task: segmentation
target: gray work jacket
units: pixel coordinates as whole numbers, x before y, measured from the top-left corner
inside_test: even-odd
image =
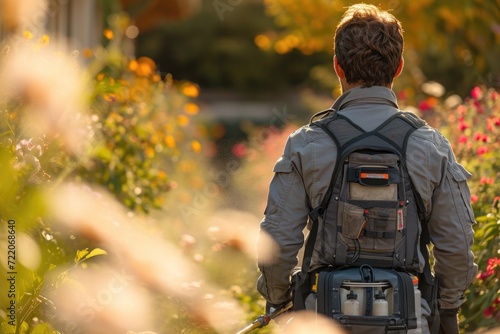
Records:
[[[337,153],[334,142],[323,130],[316,126],[305,125],[291,134],[288,138],[283,154],[274,167],[274,176],[271,182],[258,245],[258,263],[261,274],[256,287],[268,302],[278,304],[289,300],[290,273],[298,265],[298,254],[304,243],[304,230],[307,226],[309,209],[317,207],[326,193],[334,167]],[[436,130],[426,125],[413,132],[408,141],[406,161],[410,176],[424,203],[435,260],[434,271],[440,282],[440,304],[442,308],[457,308],[464,302],[464,292],[478,273],[472,252],[474,215],[470,203],[470,194],[467,181],[471,174],[457,162],[447,139]],[[332,108],[347,117],[367,131],[373,130],[398,110],[396,97],[391,89],[379,86],[352,88],[337,99]],[[325,259],[332,258],[332,254],[321,255],[314,250],[311,262],[311,270],[328,265]],[[423,259],[420,253],[421,265],[423,269]],[[321,245],[317,244],[315,249],[321,249]],[[316,243],[321,243],[321,238],[317,238]],[[269,247],[268,239],[273,241]]]

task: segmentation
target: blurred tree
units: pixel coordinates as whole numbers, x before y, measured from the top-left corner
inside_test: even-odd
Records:
[[[280,89],[286,89],[298,85],[307,79],[309,71],[314,65],[329,62],[330,56],[322,51],[308,58],[297,50],[281,56],[269,50],[262,50],[255,44],[263,42],[255,38],[275,28],[271,19],[265,15],[263,4],[259,1],[233,2],[234,6],[224,2],[204,1],[199,11],[194,15],[183,20],[165,20],[155,29],[140,33],[137,43],[137,56],[149,56],[157,62],[160,70],[199,84],[205,88],[221,88],[238,90],[248,92],[275,92]]]
[[[437,1],[431,0],[418,1],[400,0],[369,1],[364,2],[379,5],[383,9],[390,9],[402,22],[405,32],[406,50],[405,55],[408,65],[419,65],[423,71],[413,70],[409,71],[417,83],[427,80],[436,80],[445,85],[449,91],[465,95],[476,82],[496,87],[500,86],[500,64],[498,60],[500,53],[500,27],[499,23],[500,13],[500,1],[450,0]],[[286,53],[296,49],[306,54],[324,51],[332,52],[335,27],[345,9],[351,3],[346,1],[302,0],[293,1],[283,0],[264,0],[267,14],[275,18],[276,25],[286,30],[282,31],[270,31],[265,36],[270,42],[265,44],[267,49],[271,44],[277,53]]]
[[[168,1],[156,0],[149,0],[145,1],[141,0],[119,0],[122,7],[130,16],[134,17],[136,26],[142,31],[147,31],[153,28],[161,22],[165,20],[171,20],[182,19],[195,13],[200,7],[201,0],[172,0]]]

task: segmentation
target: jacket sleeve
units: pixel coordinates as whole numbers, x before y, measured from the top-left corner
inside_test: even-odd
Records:
[[[474,256],[472,252],[473,236],[473,227],[475,220],[470,201],[470,194],[467,181],[471,174],[457,162],[448,141],[442,136],[435,132],[432,140],[414,141],[408,147],[408,152],[416,152],[412,158],[415,163],[409,165],[410,175],[425,204],[430,238],[433,246],[434,264],[434,271],[440,282],[440,308],[448,309],[460,307],[465,300],[464,293],[477,274],[477,266],[474,262]],[[413,146],[418,145],[420,150]]]
[[[267,203],[263,218],[257,247],[258,263],[261,274],[257,283],[257,288],[267,301],[277,305],[290,300],[290,274],[298,262],[297,255],[304,242],[304,236],[303,231],[307,223],[308,210],[308,201],[300,173],[297,167],[292,161],[290,139],[286,146],[284,155],[279,159],[274,167],[274,176],[270,184]]]

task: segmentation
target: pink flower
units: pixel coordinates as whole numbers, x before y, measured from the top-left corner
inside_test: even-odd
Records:
[[[475,141],[479,141],[486,142],[488,141],[488,136],[479,132],[477,132],[476,134],[475,132],[474,139]]]
[[[489,306],[484,312],[485,317],[490,317],[494,314],[495,310],[494,306]]]
[[[487,184],[491,185],[494,184],[494,180],[493,178],[485,177],[481,177],[480,182],[480,184]]]
[[[484,110],[482,105],[479,103],[481,102],[475,101],[473,103],[476,108],[478,113],[481,114],[483,114]]]
[[[431,107],[427,100],[426,100],[419,102],[418,108],[422,111],[426,111],[430,109],[431,109]]]
[[[497,91],[493,90],[492,89],[490,98],[494,101],[498,100],[497,99],[500,95]]]
[[[232,153],[238,158],[244,158],[247,153],[247,146],[243,143],[236,143],[232,148]]]
[[[486,272],[481,272],[475,277],[480,280],[484,280],[491,276],[491,274]]]
[[[480,146],[477,150],[477,154],[480,155],[482,155],[488,152],[488,147],[486,146]]]
[[[470,199],[472,204],[473,203],[474,203],[478,201],[479,197],[476,195],[472,194]]]
[[[402,90],[398,92],[398,100],[406,100],[408,97],[408,95],[405,90]]]
[[[466,144],[467,143],[469,139],[468,140],[468,136],[464,135],[460,135],[458,139],[458,142],[462,144]]]
[[[459,131],[463,131],[468,128],[469,128],[468,124],[464,121],[460,121],[460,124],[459,122],[458,127]]]
[[[482,96],[482,91],[480,87],[477,86],[473,88],[471,92],[471,96],[475,99],[476,99],[476,100],[481,98]]]
[[[457,108],[457,113],[458,111],[459,115],[463,116],[466,112],[467,111],[467,107],[464,105],[459,105]]]
[[[488,273],[493,274],[497,273],[496,272],[496,270],[493,270],[498,266],[500,266],[500,258],[491,258],[488,260],[488,264],[486,269]]]

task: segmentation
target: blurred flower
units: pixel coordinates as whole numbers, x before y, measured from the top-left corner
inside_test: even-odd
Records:
[[[271,48],[272,44],[270,39],[266,35],[260,34],[254,38],[254,42],[260,49],[264,50],[268,50]]]
[[[437,82],[433,81],[431,81],[424,83],[421,87],[422,91],[428,95],[430,95],[436,97],[440,97],[444,95],[445,91],[445,90],[444,86]]]
[[[183,234],[181,237],[180,246],[185,250],[191,249],[195,244],[196,243],[196,239],[191,235],[187,234]]]
[[[462,104],[458,106],[457,109],[458,114],[462,116],[466,113],[467,109],[468,108],[464,105]]]
[[[420,102],[419,105],[419,109],[422,111],[426,111],[431,109],[435,107],[438,103],[438,99],[432,96],[431,96],[426,99]]]
[[[147,57],[139,57],[135,62],[131,60],[129,67],[130,68],[134,70],[138,76],[147,77],[153,74],[156,70],[156,64],[151,58]],[[133,68],[133,64],[135,65]]]
[[[480,198],[476,195],[472,194],[471,197],[471,203],[476,203],[479,199]]]
[[[496,90],[492,90],[491,93],[490,98],[492,99],[490,100],[496,101],[500,95]]]
[[[469,141],[468,136],[464,135],[460,135],[458,140],[460,144],[461,143],[464,144],[468,142]]]
[[[176,144],[176,142],[173,136],[171,135],[167,135],[164,140],[165,144],[170,148],[175,148]]]
[[[472,97],[477,100],[481,98],[483,95],[482,89],[479,87],[477,86],[472,89],[471,94]]]
[[[199,94],[199,90],[197,86],[191,83],[187,83],[189,84],[185,84],[182,88],[182,93],[188,97],[196,98]]]
[[[465,129],[469,128],[468,124],[464,121],[463,120],[459,122],[458,126],[458,130],[460,131],[464,131]]]
[[[487,146],[480,146],[477,150],[477,154],[480,155],[482,155],[488,152],[489,151]]]
[[[494,184],[494,179],[489,177],[484,177],[483,175],[480,180],[480,184],[487,184],[491,185]]]
[[[232,148],[232,153],[238,158],[244,158],[247,153],[247,146],[243,143],[236,143]]]
[[[458,95],[454,94],[454,95],[449,96],[444,102],[445,107],[450,109],[454,108],[458,106],[462,103],[462,98]]]
[[[104,29],[103,34],[106,39],[110,40],[114,38],[114,32],[110,29]]]
[[[479,114],[483,114],[484,113],[484,109],[482,104],[477,100],[475,100],[474,102],[473,100],[473,105],[474,105],[476,109]]]
[[[493,315],[495,312],[495,307],[492,305],[489,306],[489,307],[485,309],[484,314],[485,317],[489,317],[493,316]]]
[[[199,109],[198,105],[194,103],[190,102],[184,105],[184,109],[186,113],[191,115],[195,115],[198,113]]]
[[[474,135],[474,140],[477,141],[487,142],[488,140],[488,136],[479,132],[476,132]]]
[[[183,127],[188,125],[189,123],[189,118],[185,115],[178,115],[177,117],[177,121],[180,126],[184,126]]]
[[[53,44],[34,50],[30,43],[18,41],[0,61],[0,95],[9,99],[16,99],[22,107],[21,120],[22,129],[26,136],[37,138],[45,135],[49,141],[56,137],[61,140],[64,148],[73,153],[82,153],[83,147],[87,144],[86,117],[84,117],[84,100],[85,94],[82,70],[77,60],[61,52],[66,46]]]
[[[192,148],[194,152],[198,153],[201,152],[202,148],[202,146],[199,141],[195,140],[194,139],[191,143],[191,148]]]
[[[486,271],[491,274],[495,274],[496,272],[495,268],[500,267],[500,258],[496,258],[496,257],[494,258],[489,258],[487,266]]]

